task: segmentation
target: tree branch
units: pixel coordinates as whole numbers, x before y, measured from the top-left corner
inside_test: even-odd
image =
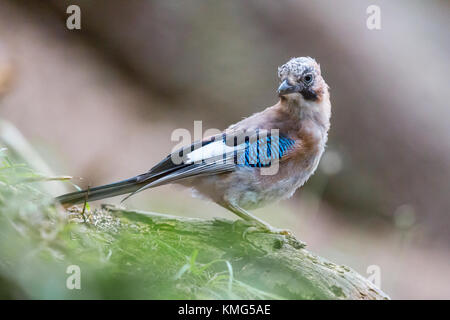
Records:
[[[277,297],[288,299],[389,299],[389,297],[369,281],[348,267],[337,265],[311,253],[305,249],[305,244],[291,236],[286,236],[261,232],[249,233],[243,239],[243,233],[249,226],[243,221],[239,220],[235,222],[222,219],[208,220],[171,216],[148,212],[132,211],[104,205],[101,210],[103,214],[107,214],[126,222],[127,227],[145,226],[145,231],[158,236],[159,241],[164,242],[182,252],[198,252],[197,262],[220,261],[228,260],[231,266],[234,279]]]

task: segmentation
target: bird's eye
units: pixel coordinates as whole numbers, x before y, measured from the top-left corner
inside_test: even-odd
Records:
[[[313,75],[311,74],[307,74],[303,77],[303,81],[307,84],[310,84],[311,83],[313,79]]]

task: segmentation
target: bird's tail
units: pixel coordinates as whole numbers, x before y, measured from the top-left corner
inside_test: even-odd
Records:
[[[85,202],[86,201],[92,201],[130,193],[134,192],[138,190],[149,181],[146,179],[142,179],[142,176],[137,176],[132,178],[118,182],[110,184],[87,189],[62,195],[55,199],[65,207]]]

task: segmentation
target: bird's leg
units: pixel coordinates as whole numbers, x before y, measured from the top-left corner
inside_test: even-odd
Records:
[[[286,230],[275,228],[271,226],[267,223],[255,216],[250,213],[244,209],[236,205],[228,204],[227,204],[226,208],[244,220],[250,222],[254,224],[261,229],[268,232],[278,234],[287,235],[291,235],[291,232],[288,230]],[[251,232],[256,230],[250,228],[244,233],[246,233]]]

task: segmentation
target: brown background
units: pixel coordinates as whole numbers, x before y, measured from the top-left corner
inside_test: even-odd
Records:
[[[74,175],[76,184],[83,186],[112,182],[146,171],[177,144],[169,139],[175,128],[193,129],[193,120],[203,120],[203,129],[224,127],[276,102],[276,68],[292,56],[312,56],[321,63],[322,72],[331,89],[333,112],[328,151],[316,175],[290,200],[256,211],[258,215],[277,227],[290,227],[313,251],[339,263],[349,265],[364,275],[369,264],[381,267],[382,288],[394,298],[450,298],[450,196],[449,88],[450,6],[447,1],[175,1],[108,0],[63,1],[0,0],[0,116],[18,127],[57,174]],[[130,207],[182,215],[209,217],[216,216],[235,217],[217,206],[190,198],[189,192],[169,185],[140,194],[126,203]],[[82,30],[70,32],[66,27],[66,9],[69,4],[79,4],[82,14]],[[381,7],[381,30],[371,31],[366,28],[366,9],[372,3]]]

